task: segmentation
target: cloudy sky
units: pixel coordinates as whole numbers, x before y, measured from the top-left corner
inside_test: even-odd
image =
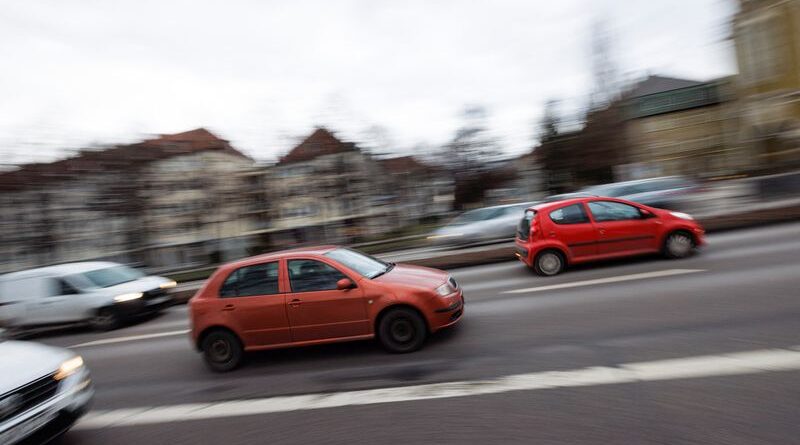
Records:
[[[618,69],[626,79],[653,73],[704,80],[736,72],[726,26],[735,7],[733,0],[487,0],[303,0],[265,1],[27,0],[0,4],[0,164],[50,160],[81,147],[134,141],[148,135],[184,131],[204,125],[255,158],[267,161],[283,153],[316,125],[327,125],[345,138],[358,141],[383,132],[381,140],[402,152],[445,143],[459,125],[461,109],[476,104],[487,107],[491,131],[512,154],[531,147],[544,103],[551,98],[560,99],[563,113],[570,113],[584,103],[591,88],[590,47],[592,24],[604,20],[613,35],[613,53]]]

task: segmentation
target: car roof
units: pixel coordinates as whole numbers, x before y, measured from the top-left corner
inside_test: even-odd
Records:
[[[475,208],[464,211],[463,213],[480,210],[505,208],[521,206],[526,205],[535,205],[539,201],[531,201],[527,202],[521,202],[506,204]]]
[[[581,190],[589,189],[597,187],[616,186],[620,186],[642,184],[646,183],[663,181],[668,180],[687,180],[689,179],[681,176],[673,175],[675,176],[666,176],[633,180],[617,182],[601,184],[594,185],[586,187]]]
[[[324,255],[324,254],[341,247],[336,245],[323,245],[321,246],[307,246],[266,253],[233,261],[223,265],[224,268],[239,267],[252,264],[281,258],[287,255],[297,254]]]
[[[52,275],[58,276],[76,274],[109,267],[120,266],[121,264],[112,262],[98,261],[88,261],[84,262],[67,263],[36,268],[0,275],[0,279],[19,279],[33,276]]]

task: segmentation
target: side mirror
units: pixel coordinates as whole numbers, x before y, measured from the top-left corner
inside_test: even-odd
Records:
[[[337,289],[340,290],[348,290],[356,287],[354,283],[349,279],[348,278],[344,278],[337,281]]]
[[[646,209],[640,209],[640,213],[641,213],[643,219],[655,218],[656,216],[655,214],[650,211]]]

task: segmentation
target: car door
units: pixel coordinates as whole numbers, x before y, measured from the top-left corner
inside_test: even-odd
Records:
[[[554,238],[559,240],[568,247],[572,260],[578,260],[596,255],[597,232],[590,220],[583,204],[579,202],[569,205],[551,210],[548,216],[549,222],[545,235],[549,238]]]
[[[654,249],[657,229],[655,220],[644,217],[638,207],[618,201],[594,200],[587,203],[598,234],[597,250],[599,255],[611,255],[642,252]]]
[[[81,292],[70,283],[62,277],[49,277],[44,279],[45,288],[47,292],[45,295],[37,299],[39,320],[43,323],[64,323],[68,322],[79,321],[85,318],[87,311],[86,303]]]
[[[369,334],[371,330],[362,288],[358,287],[344,290],[337,289],[337,282],[344,278],[352,279],[331,264],[315,259],[301,259],[287,259],[287,266],[290,291],[287,297],[287,306],[293,341],[310,341],[357,336]]]
[[[291,343],[291,335],[285,301],[286,294],[282,292],[280,261],[270,262],[241,267],[230,274],[223,283],[219,292],[219,309],[225,314],[224,318],[230,326],[234,326],[243,338],[246,346],[264,346]]]

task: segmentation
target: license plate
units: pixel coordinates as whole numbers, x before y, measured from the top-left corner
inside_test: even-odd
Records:
[[[43,427],[55,418],[58,413],[46,411],[45,412],[25,421],[25,422],[8,431],[2,436],[0,436],[0,442],[13,444],[24,439]]]

